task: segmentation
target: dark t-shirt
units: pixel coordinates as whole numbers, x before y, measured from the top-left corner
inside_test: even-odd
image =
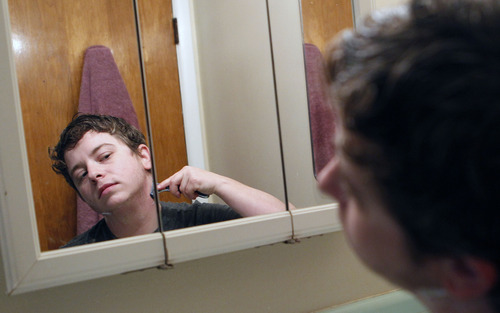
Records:
[[[162,214],[163,230],[165,231],[218,222],[239,218],[242,217],[227,205],[207,203],[201,203],[196,200],[193,204],[186,203],[160,202],[162,209]],[[62,247],[63,248],[98,242],[116,239],[116,237],[109,229],[104,219],[102,219],[91,228],[85,232],[75,237]]]

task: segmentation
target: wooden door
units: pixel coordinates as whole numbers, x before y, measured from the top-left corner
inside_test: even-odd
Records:
[[[157,176],[159,181],[167,178],[187,164],[187,158],[179,81],[178,74],[177,59],[172,18],[172,9],[171,0],[139,0],[139,9],[145,69],[149,105],[156,158],[155,160]],[[189,200],[183,198],[179,199],[167,193],[162,193],[159,200],[176,202]]]
[[[56,144],[61,131],[77,112],[84,52],[91,45],[104,45],[112,50],[115,61],[124,80],[139,119],[141,129],[146,135],[146,126],[137,35],[133,1],[111,0],[10,0],[9,5],[16,70],[18,79],[24,126],[40,243],[42,251],[56,249],[76,235],[76,195],[63,178],[52,171],[47,149]],[[148,89],[149,97],[153,101],[152,111],[155,116],[160,112],[169,112],[153,118],[153,132],[159,139],[155,141],[156,150],[160,153],[170,152],[169,157],[157,156],[157,171],[160,179],[187,164],[177,68],[171,21],[171,1],[140,0],[139,4]],[[177,138],[162,138],[175,133]]]
[[[313,1],[305,0],[301,0],[302,15],[303,23],[304,42],[316,45],[321,52],[325,53],[325,48],[329,41],[342,30],[344,29],[353,27],[353,17],[351,0],[317,0]]]

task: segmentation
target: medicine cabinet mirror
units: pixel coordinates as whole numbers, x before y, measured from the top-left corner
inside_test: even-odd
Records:
[[[224,34],[226,18],[207,20],[210,14],[199,14],[204,1],[195,6],[197,25],[207,24],[197,42],[204,53],[200,59],[199,71],[206,81],[203,85],[205,133],[201,132],[199,101],[192,96],[194,87],[181,94],[192,99],[181,99],[175,38],[171,1],[136,1],[90,0],[63,1],[9,0],[9,8],[14,60],[18,82],[39,237],[42,252],[57,249],[73,237],[96,223],[99,217],[78,198],[62,177],[53,173],[47,150],[57,142],[59,133],[77,112],[115,114],[132,121],[138,116],[140,130],[145,134],[151,131],[150,147],[155,153],[155,172],[159,182],[188,164],[213,170],[284,199],[276,110],[273,94],[271,68],[268,64],[269,52],[259,47],[268,46],[267,29],[264,18],[257,36],[251,37],[253,49],[246,49],[227,40],[227,47],[218,46],[216,51],[210,37],[216,34],[230,39],[241,30],[233,28]],[[228,62],[235,61],[248,59],[255,69],[270,69],[257,80],[250,74],[242,80],[235,80],[235,74],[226,70]],[[263,86],[260,93],[252,95],[224,92],[217,89],[219,84],[245,84],[247,89]],[[263,18],[262,6],[246,5],[257,13],[233,13],[249,20],[239,23],[241,29],[247,28],[253,16]],[[170,201],[189,201],[162,193],[160,199]],[[224,6],[208,12],[229,12],[230,8]],[[255,127],[255,121],[261,122],[267,127]],[[232,6],[233,11],[243,7],[240,3]],[[184,38],[180,46],[184,47],[187,42]],[[116,68],[112,66],[113,57],[117,64]],[[131,100],[126,102],[127,90]],[[218,201],[215,196],[209,200]]]
[[[165,237],[170,263],[174,264],[203,257],[326,233],[340,229],[336,214],[336,205],[317,191],[312,170],[303,52],[300,1],[276,0],[209,1],[199,0],[173,0],[173,16],[177,17],[180,43],[177,47],[180,86],[185,124],[194,126],[185,126],[188,163],[200,166],[209,165],[208,169],[234,178],[288,200],[296,206],[296,210],[166,232]],[[157,233],[66,249],[44,251],[40,245],[25,130],[14,55],[16,42],[11,31],[8,0],[1,0],[0,25],[0,92],[2,96],[0,126],[0,237],[8,294],[14,294],[147,268],[159,266],[165,263],[162,234]],[[250,118],[238,120],[233,115],[242,113],[223,107],[231,104],[243,106]],[[272,175],[249,175],[256,164]],[[204,158],[195,157],[190,148],[201,153]],[[288,196],[284,195],[282,180],[286,182]],[[244,26],[243,20],[252,21],[252,27]],[[268,134],[267,124],[277,127]],[[129,90],[133,98],[139,97],[134,90]],[[195,121],[186,121],[186,116],[194,117]],[[116,61],[119,53],[114,51]],[[260,22],[255,27],[255,18]]]

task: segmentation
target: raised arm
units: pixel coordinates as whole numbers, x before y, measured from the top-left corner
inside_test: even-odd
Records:
[[[194,167],[186,166],[170,177],[158,184],[159,190],[169,187],[171,193],[179,198],[182,192],[187,198],[194,199],[199,195],[195,192],[199,192],[207,195],[214,194],[218,196],[228,205],[241,215],[245,217],[284,211],[286,210],[285,204],[273,196],[267,193],[245,185],[233,179]]]

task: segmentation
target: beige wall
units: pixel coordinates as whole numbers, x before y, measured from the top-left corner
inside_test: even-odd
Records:
[[[392,287],[366,271],[357,261],[346,246],[341,232],[302,240],[299,244],[278,244],[199,260],[177,265],[174,269],[165,271],[153,270],[115,276],[13,296],[5,296],[5,277],[2,270],[0,278],[0,312],[7,313],[21,312],[25,313],[88,312],[193,312],[214,313],[229,312],[248,313],[265,312],[280,313],[309,312],[392,290]]]

